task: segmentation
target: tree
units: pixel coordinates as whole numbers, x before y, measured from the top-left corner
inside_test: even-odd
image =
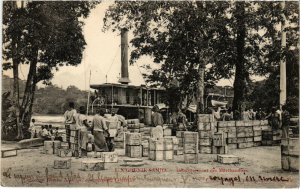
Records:
[[[155,70],[148,77],[148,81],[157,83],[168,88],[169,83],[174,79],[179,81],[180,95],[183,97],[190,93],[197,93],[199,113],[203,110],[203,81],[210,81],[209,85],[220,78],[229,78],[235,74],[233,110],[242,110],[242,106],[249,93],[248,89],[251,82],[250,75],[264,75],[272,73],[291,46],[295,46],[292,42],[298,41],[298,35],[291,35],[287,48],[283,52],[278,44],[280,31],[276,28],[281,19],[281,11],[278,2],[158,2],[118,2],[107,11],[104,21],[106,29],[118,30],[123,27],[131,28],[135,36],[131,43],[136,48],[131,54],[131,63],[144,55],[154,56],[154,62],[162,64],[160,70]],[[295,2],[288,2],[287,18],[291,24],[296,26],[285,28],[290,33],[294,33],[297,28],[298,9]]]
[[[4,64],[6,68],[10,66],[11,62],[10,58],[20,57],[17,64],[24,63],[29,65],[29,71],[24,94],[20,108],[20,113],[19,117],[20,121],[19,128],[22,127],[27,130],[31,118],[32,108],[35,92],[36,84],[42,80],[46,85],[54,75],[50,72],[54,69],[59,69],[59,66],[68,65],[76,65],[80,63],[85,44],[84,38],[82,32],[82,28],[83,24],[82,19],[87,17],[90,11],[98,2],[77,2],[28,2],[27,6],[22,11],[21,15],[16,15],[16,9],[10,8],[9,2],[4,2],[4,7],[7,7],[3,18],[7,17],[11,19],[5,19],[4,26],[4,57],[8,63]],[[19,49],[17,54],[13,53],[14,48],[14,37],[16,29],[13,21],[22,19],[22,27],[18,28],[22,33],[21,40],[16,42]],[[19,133],[18,139],[23,138],[22,133]],[[11,18],[10,15],[17,16]]]

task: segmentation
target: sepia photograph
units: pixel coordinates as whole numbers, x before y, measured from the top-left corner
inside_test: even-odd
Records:
[[[133,188],[299,188],[299,1],[215,1],[211,0],[151,1],[92,0],[72,1],[5,0],[0,2],[2,19],[1,130],[1,187],[74,187]]]

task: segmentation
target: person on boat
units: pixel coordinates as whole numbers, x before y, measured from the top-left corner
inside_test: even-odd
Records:
[[[289,132],[290,118],[290,114],[287,109],[286,105],[283,105],[282,108],[282,138],[289,138]]]
[[[69,106],[68,110],[64,113],[65,124],[66,134],[66,139],[69,144],[69,148],[70,146],[70,139],[71,129],[75,129],[76,127],[76,125],[75,116],[77,112],[75,108],[74,102],[69,102]]]
[[[108,131],[108,129],[106,125],[106,121],[104,117],[103,117],[105,113],[102,109],[98,109],[96,114],[93,118],[92,123],[92,129],[94,137],[95,151],[108,151],[108,148],[106,142],[106,138],[104,137],[109,137],[110,135]]]
[[[152,126],[155,127],[160,125],[161,126],[162,126],[164,122],[162,114],[159,112],[159,108],[156,106],[154,106],[152,110],[154,113],[152,115],[152,119],[151,117],[152,122]]]
[[[90,141],[88,133],[88,130],[90,130],[90,127],[87,120],[87,116],[84,114],[86,113],[84,105],[79,108],[79,114],[78,112],[75,116],[76,124],[76,129],[77,129],[79,133],[78,137],[79,155],[79,157],[82,157],[83,154],[86,154],[87,146],[88,142]]]
[[[36,137],[35,134],[36,133],[35,126],[35,119],[32,119],[30,123],[29,132],[30,130],[31,135],[31,139]]]

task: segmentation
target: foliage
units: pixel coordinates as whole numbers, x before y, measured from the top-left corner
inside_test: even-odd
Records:
[[[229,78],[235,74],[235,108],[240,109],[242,102],[247,100],[248,87],[251,83],[250,75],[257,75],[268,76],[278,69],[280,61],[295,48],[299,37],[297,32],[298,28],[298,2],[286,2],[286,9],[285,14],[289,25],[285,28],[288,37],[286,49],[281,49],[279,24],[282,20],[282,11],[280,7],[280,2],[214,2],[199,1],[195,2],[116,2],[106,13],[104,30],[112,29],[113,32],[124,27],[132,29],[134,36],[131,42],[135,49],[131,54],[131,63],[144,55],[151,55],[154,59],[154,63],[161,63],[161,69],[155,70],[148,76],[148,82],[157,85],[161,85],[170,90],[170,84],[174,79],[180,82],[179,89],[181,98],[197,91],[200,69],[205,69],[205,76],[206,86],[211,85],[216,81],[222,78]]]

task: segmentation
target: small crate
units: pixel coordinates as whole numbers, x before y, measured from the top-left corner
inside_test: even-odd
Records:
[[[215,123],[205,122],[198,122],[198,130],[201,131],[208,131],[213,130],[214,124]]]
[[[97,158],[106,163],[117,163],[118,161],[118,154],[115,152],[97,152],[96,155]]]
[[[202,154],[211,154],[212,152],[212,147],[210,146],[199,146],[199,153]]]
[[[142,145],[126,145],[126,150],[125,152],[126,156],[134,158],[141,158],[142,156]]]
[[[184,141],[182,142],[187,143],[198,143],[199,137],[198,138],[198,133],[196,132],[185,132],[184,135]]]
[[[219,163],[226,164],[235,164],[239,163],[239,157],[232,155],[217,155],[217,160]]]
[[[253,139],[254,142],[262,141],[262,136],[254,136]]]
[[[152,150],[150,150],[149,153],[149,159],[155,161],[163,161],[164,159],[164,151]]]
[[[126,145],[141,145],[141,134],[139,133],[126,133],[125,138]]]
[[[173,139],[164,139],[163,146],[164,144],[163,150],[173,150]]]
[[[54,167],[52,168],[57,169],[70,169],[71,167],[71,159],[61,159],[57,160],[54,160]]]
[[[211,146],[212,142],[212,139],[208,137],[204,137],[206,138],[200,138],[199,141],[199,145],[202,146]]]
[[[58,149],[58,154],[56,154],[60,157],[72,157],[72,151],[69,149]]]
[[[83,160],[81,163],[81,170],[86,171],[100,171],[105,169],[105,163],[103,161],[94,159],[89,159],[91,160]]]
[[[4,148],[2,149],[1,150],[1,158],[12,157],[13,156],[17,156],[17,149],[9,148],[5,148],[7,149]]]
[[[180,138],[184,138],[184,132],[186,131],[176,131],[176,137]]]
[[[165,160],[169,161],[174,159],[174,151],[172,150],[165,150],[163,153],[164,157],[164,161]]]
[[[148,157],[149,155],[149,148],[144,148],[143,146],[143,150],[142,155],[144,157]]]
[[[215,133],[213,139],[213,145],[216,146],[224,146],[226,143],[225,139],[224,134],[223,132],[218,132],[220,133]]]
[[[151,151],[154,150],[164,150],[164,140],[160,140],[152,139],[152,137],[149,141],[149,147]]]
[[[172,134],[172,130],[169,128],[165,128],[163,131],[163,136],[171,136]]]
[[[198,153],[198,144],[187,144],[189,143],[185,144],[184,145],[183,149],[184,153]]]

